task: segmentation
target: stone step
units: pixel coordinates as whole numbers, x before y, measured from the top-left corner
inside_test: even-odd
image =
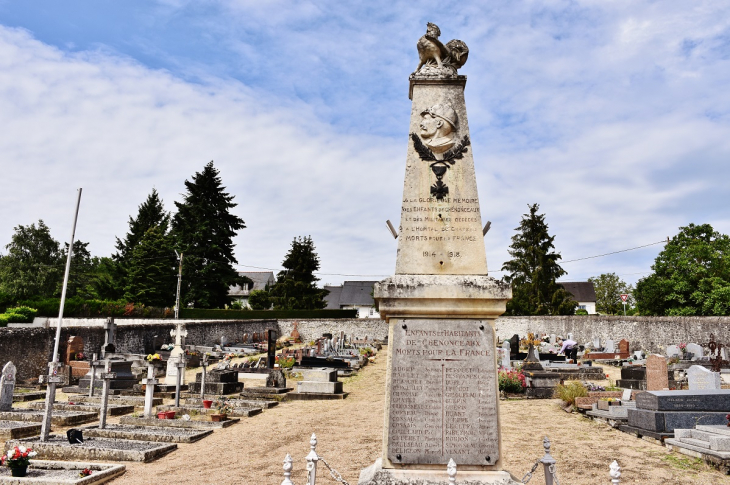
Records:
[[[709,441],[699,440],[701,439],[689,438],[678,438],[680,442],[702,448],[710,449],[710,445]]]
[[[710,438],[714,435],[715,437],[714,433],[706,431],[696,429],[692,429],[691,431],[690,429],[690,434],[689,438],[696,439],[708,442],[709,444]]]
[[[711,433],[718,434],[726,436],[730,436],[730,427],[722,425],[697,425],[696,430],[709,432]]]

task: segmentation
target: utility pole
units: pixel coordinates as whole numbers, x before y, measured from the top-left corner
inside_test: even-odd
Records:
[[[176,256],[177,254],[179,261],[179,269],[177,287],[176,297],[175,312],[175,319],[179,318],[180,295],[181,285],[182,271],[183,255],[182,251],[179,255],[175,249]]]

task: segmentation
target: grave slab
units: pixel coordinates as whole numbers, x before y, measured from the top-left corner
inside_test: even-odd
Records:
[[[329,382],[307,381],[301,381],[297,383],[297,393],[310,393],[333,394],[339,394],[343,392],[343,382]]]
[[[144,397],[128,396],[109,396],[109,405],[132,405],[136,407],[143,407],[145,402]],[[90,403],[101,404],[101,396],[75,396],[72,402],[81,403]],[[152,406],[160,405],[164,402],[162,398],[155,397],[152,401]]]
[[[656,411],[644,409],[628,409],[628,425],[633,427],[655,432],[670,433],[679,428],[691,428],[699,424],[705,424],[709,425],[726,423],[726,412],[688,411]]]
[[[146,417],[136,417],[127,415],[120,418],[120,424],[139,426],[147,426],[168,428],[209,429],[226,428],[239,422],[241,418],[230,418],[224,421],[216,422],[210,421],[174,419],[158,419],[155,417],[144,418]]]
[[[174,443],[191,443],[199,440],[213,433],[213,429],[207,430],[188,428],[140,426],[117,424],[107,424],[105,429],[101,429],[97,427],[93,426],[82,428],[84,437],[93,437],[117,439],[143,441],[163,442]]]
[[[73,426],[92,422],[98,419],[98,413],[90,412],[58,411],[53,411],[51,424],[58,426]],[[44,411],[29,409],[15,409],[11,411],[0,412],[0,420],[4,420],[30,422],[42,422],[44,418]]]
[[[6,441],[5,440],[22,438],[32,436],[39,435],[41,430],[41,424],[32,424],[19,421],[12,421],[2,420],[0,423],[0,440]]]
[[[730,390],[700,390],[696,391],[684,390],[676,391],[650,391],[638,393],[635,397],[637,408],[648,410],[663,411],[705,411],[730,412]]]
[[[173,405],[163,405],[157,407],[157,411],[175,411],[177,415],[187,414],[191,416],[198,415],[209,415],[217,412],[215,408],[207,409],[201,406],[181,406],[177,407]],[[232,406],[232,410],[226,414],[229,416],[236,417],[251,417],[261,413],[263,408],[259,407],[243,406],[235,406],[231,400],[227,401],[227,403]]]
[[[23,484],[36,485],[93,485],[105,483],[125,473],[126,467],[120,464],[39,460],[34,459],[26,477],[22,478],[15,478],[10,476],[10,470],[4,467],[0,472],[0,485],[19,485]],[[80,477],[79,473],[86,468],[93,472],[88,477]]]
[[[262,400],[246,399],[228,399],[228,403],[235,407],[259,407],[264,409],[268,409],[277,406],[280,402],[273,400],[269,401],[261,399]],[[191,405],[197,407],[202,406],[202,400],[199,398],[187,398],[183,400],[183,404]]]
[[[56,402],[53,406],[55,414],[56,410],[63,411],[88,412],[93,412],[98,414],[101,408],[100,404],[91,403],[79,404],[73,404],[62,402]],[[107,414],[110,416],[116,416],[133,413],[136,407],[132,405],[107,405]],[[46,403],[39,402],[29,404],[29,409],[43,410]]]
[[[45,399],[46,392],[41,391],[19,392],[17,387],[13,394],[13,402],[25,402],[43,399]]]
[[[177,444],[160,444],[155,442],[101,438],[85,438],[83,443],[70,444],[66,436],[49,435],[49,440],[43,441],[34,439],[12,440],[5,442],[6,451],[11,447],[23,445],[28,446],[45,458],[57,460],[98,460],[121,461],[150,462],[162,457],[177,448]]]

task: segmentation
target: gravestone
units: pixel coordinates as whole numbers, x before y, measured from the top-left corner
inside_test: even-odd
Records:
[[[13,394],[15,386],[17,373],[16,368],[12,362],[7,362],[2,370],[2,374],[0,377],[0,411],[8,411],[12,409],[13,398]]]
[[[600,341],[601,343],[600,337],[597,337],[593,339],[593,344],[594,350],[602,350]]]
[[[188,332],[184,329],[184,325],[178,320],[174,329],[170,331],[170,335],[175,339],[175,344],[167,361],[167,366],[165,380],[165,384],[170,385],[177,385],[178,381],[179,363],[185,359],[185,352],[182,347],[184,338],[187,337]],[[185,376],[183,371],[180,376],[180,385],[185,385]]]
[[[84,341],[82,337],[78,336],[70,336],[67,342],[66,349],[66,353],[65,364],[69,365],[70,362],[76,360],[76,354],[83,353],[84,347]]]
[[[501,365],[505,368],[511,368],[511,359],[510,355],[511,353],[510,342],[506,340],[502,344],[503,353],[502,356],[502,361]]]
[[[453,39],[443,47],[451,53],[450,61],[425,62],[429,54],[422,51],[421,64],[411,76],[409,94],[412,104],[395,275],[374,284],[374,298],[378,302],[380,316],[389,323],[389,356],[386,372],[385,428],[382,458],[360,473],[359,485],[422,483],[433,478],[435,470],[443,471],[451,458],[460,465],[460,480],[487,484],[512,483],[509,473],[503,471],[499,415],[494,320],[503,313],[512,290],[509,285],[488,276],[481,215],[464,96],[466,77],[458,75],[457,69],[465,62],[468,50],[463,42]],[[434,41],[439,35],[438,27],[429,23],[427,36],[422,37],[419,45]]]
[[[225,336],[221,336],[220,339],[220,344],[221,348],[228,346],[229,341],[227,337]]]
[[[667,357],[671,358],[677,356],[681,356],[681,352],[678,345],[668,345],[667,348],[666,353]]]
[[[603,353],[615,353],[616,349],[615,351],[614,341],[609,339],[609,340],[606,341],[606,345],[604,350]]]
[[[721,378],[720,374],[712,371],[702,366],[692,365],[687,371],[689,390],[716,390],[721,389]]]
[[[283,371],[277,368],[278,369],[271,369],[268,374],[266,381],[266,387],[271,388],[277,388],[282,389],[286,388],[286,377]]]
[[[276,343],[278,332],[270,328],[267,332],[267,366],[269,369],[273,369],[275,364],[276,350]]]
[[[622,354],[629,354],[629,343],[627,340],[623,339],[618,344],[619,353]]]
[[[689,343],[686,347],[686,351],[693,354],[692,360],[698,360],[702,358],[704,354],[702,346],[699,345],[694,343]]]
[[[556,334],[550,334],[550,338],[549,343],[552,344],[556,344],[557,340],[557,338]]]
[[[514,356],[519,353],[519,345],[520,339],[518,335],[514,334],[509,341],[510,341],[510,356]]]
[[[301,341],[301,337],[298,328],[299,323],[298,321],[294,321],[293,325],[293,329],[290,335],[292,339],[296,342],[297,342]]]
[[[633,356],[634,360],[642,360],[643,358],[643,352],[641,351],[634,351]]]
[[[657,354],[652,354],[647,357],[646,370],[646,391],[660,391],[669,388],[668,369],[667,362],[665,357]]]
[[[105,335],[105,340],[101,353],[103,358],[107,357],[108,355],[116,352],[115,340],[116,332],[116,325],[114,322],[114,318],[107,318],[104,325]]]

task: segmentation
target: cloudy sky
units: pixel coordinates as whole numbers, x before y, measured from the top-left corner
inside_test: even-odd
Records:
[[[407,79],[418,63],[415,45],[429,20],[440,25],[443,40],[461,38],[470,48],[469,61],[460,72],[467,75],[466,97],[483,217],[493,224],[485,239],[490,270],[497,278],[515,228],[530,203],[540,203],[572,281],[614,271],[631,283],[647,273],[662,244],[599,258],[569,261],[660,242],[688,223],[709,223],[722,233],[730,233],[730,5],[727,1],[561,0],[495,2],[367,1],[128,0],[0,2],[0,202],[0,249],[3,253],[16,225],[45,220],[57,240],[68,240],[77,187],[84,187],[77,234],[98,257],[112,254],[115,237],[125,235],[128,218],[155,187],[170,211],[181,197],[185,181],[212,159],[247,226],[235,240],[240,270],[278,269],[294,235],[312,235],[322,261],[321,282],[338,283],[347,279],[377,279],[394,271],[396,246],[383,221],[399,222],[410,107]]]

